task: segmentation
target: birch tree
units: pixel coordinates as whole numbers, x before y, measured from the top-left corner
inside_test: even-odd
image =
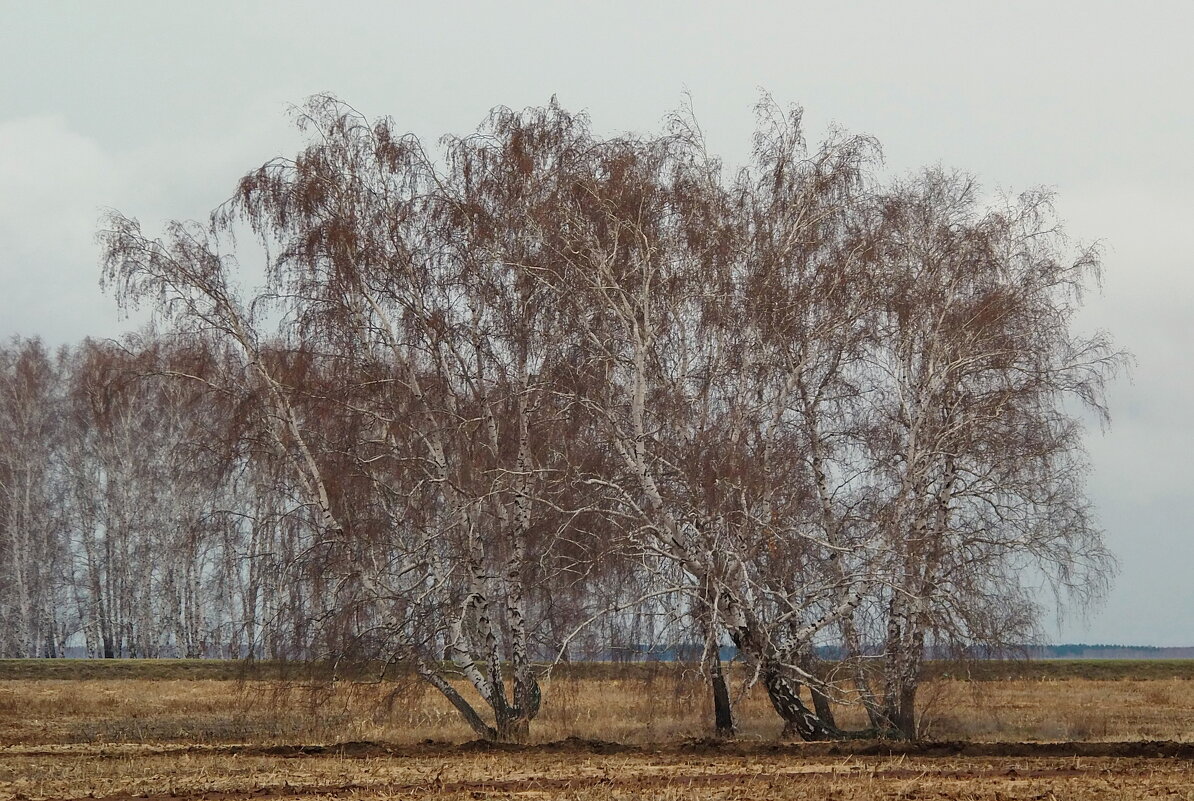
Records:
[[[526,116],[496,112],[477,136],[446,143],[447,165],[436,165],[417,139],[392,134],[388,120],[372,124],[332,99],[318,98],[302,119],[316,142],[293,160],[279,159],[246,176],[233,203],[216,213],[213,232],[175,223],[166,242],[147,239],[134,221],[116,215],[106,236],[108,275],[127,299],[149,295],[185,326],[216,334],[241,354],[245,382],[259,400],[260,431],[300,483],[302,502],[319,528],[320,564],[337,571],[335,608],[371,620],[368,641],[383,644],[382,658],[408,661],[451,701],[479,735],[519,740],[538,711],[540,691],[531,663],[531,621],[527,621],[527,584],[550,555],[550,527],[570,518],[551,498],[562,448],[550,434],[561,414],[542,385],[563,345],[539,275],[544,224],[581,129],[577,122],[554,106]],[[219,252],[216,231],[227,231],[245,219],[277,254],[270,264],[271,299],[295,324],[268,347],[255,308],[230,290],[230,260]],[[439,657],[445,652],[490,708],[495,723],[487,724],[444,674]],[[514,671],[513,691],[507,694],[501,664],[509,659]]]
[[[866,592],[864,545],[847,537],[826,473],[832,434],[823,431],[825,408],[844,410],[845,375],[863,324],[866,241],[856,241],[851,216],[870,142],[842,136],[810,154],[805,151],[797,112],[789,119],[764,103],[755,169],[728,184],[706,154],[694,123],[680,118],[675,136],[648,141],[625,139],[604,143],[588,182],[576,192],[564,259],[572,268],[576,323],[585,335],[576,395],[603,428],[605,441],[616,457],[616,472],[589,480],[607,488],[619,514],[632,521],[630,544],[647,558],[675,566],[685,578],[678,588],[697,595],[702,616],[727,632],[768,693],[787,730],[809,739],[838,735],[823,698],[812,697],[820,715],[800,698],[803,683],[828,691],[807,663],[813,643],[848,622]]]
[[[884,648],[885,716],[906,737],[916,736],[915,699],[925,647],[980,644],[996,646],[1025,641],[1038,615],[1038,599],[1026,577],[1038,576],[1081,601],[1097,595],[1113,567],[1083,491],[1084,464],[1078,409],[1106,417],[1104,386],[1126,358],[1103,332],[1085,338],[1072,330],[1073,316],[1099,268],[1098,251],[1068,246],[1046,194],[1032,191],[1004,204],[982,204],[972,178],[934,169],[895,187],[883,200],[886,299],[876,362],[878,461],[889,497],[881,514],[890,556]]]
[[[61,654],[66,638],[64,592],[66,551],[62,536],[62,517],[59,510],[55,457],[60,434],[57,414],[60,402],[60,389],[55,361],[40,340],[16,340],[8,347],[0,347],[0,565],[0,613],[7,622],[0,640],[0,651],[11,657],[31,657]]]

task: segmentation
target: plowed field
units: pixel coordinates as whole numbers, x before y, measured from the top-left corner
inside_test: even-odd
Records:
[[[0,751],[0,797],[16,799],[90,799],[174,801],[238,801],[242,799],[454,799],[507,798],[630,799],[963,799],[1194,798],[1194,747],[1182,744],[985,744],[981,747],[955,744],[897,748],[892,754],[881,744],[712,747],[698,742],[663,748],[635,748],[575,740],[517,749],[436,744],[405,748],[355,742],[344,747],[218,747],[68,746]]]

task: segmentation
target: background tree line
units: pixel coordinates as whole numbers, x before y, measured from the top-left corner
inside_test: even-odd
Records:
[[[311,144],[248,173],[207,222],[172,222],[158,238],[117,212],[102,230],[105,282],[123,302],[149,304],[164,327],[120,344],[87,343],[52,358],[35,342],[15,342],[3,355],[0,602],[15,613],[4,647],[14,654],[57,654],[73,636],[97,655],[217,654],[400,663],[440,690],[481,737],[523,739],[540,707],[544,662],[605,656],[618,644],[699,642],[720,732],[731,733],[737,693],[762,684],[787,732],[808,739],[853,735],[835,725],[833,701],[865,707],[873,735],[916,736],[915,701],[925,650],[1025,642],[1039,616],[1042,586],[1081,603],[1101,592],[1113,566],[1084,494],[1081,413],[1105,416],[1103,385],[1124,359],[1105,334],[1077,335],[1071,321],[1099,267],[1098,252],[1066,241],[1045,192],[986,199],[970,177],[933,168],[899,181],[880,178],[877,143],[836,132],[814,148],[804,142],[799,111],[761,102],[751,165],[732,172],[710,153],[691,114],[673,114],[661,135],[602,137],[560,106],[493,112],[474,134],[443,138],[438,149],[328,97],[315,97],[297,117]],[[237,256],[265,264],[264,285],[246,293]],[[744,671],[723,671],[721,652],[730,643]],[[817,653],[829,644],[841,658],[825,663]]]

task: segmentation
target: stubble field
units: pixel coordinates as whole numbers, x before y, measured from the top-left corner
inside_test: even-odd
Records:
[[[520,798],[795,799],[946,798],[951,799],[1194,798],[1194,665],[1144,663],[1109,671],[1106,664],[1057,670],[1051,677],[1028,668],[989,674],[976,683],[938,677],[924,690],[925,743],[779,743],[779,724],[760,693],[739,700],[741,738],[725,745],[706,740],[707,698],[699,678],[675,665],[557,674],[545,686],[545,705],[528,747],[510,748],[477,744],[438,696],[408,682],[333,686],[219,676],[208,666],[114,665],[101,670],[57,666],[59,677],[27,665],[0,665],[0,747],[0,799],[166,798],[217,801],[257,798]],[[857,711],[843,707],[841,721],[849,724]]]

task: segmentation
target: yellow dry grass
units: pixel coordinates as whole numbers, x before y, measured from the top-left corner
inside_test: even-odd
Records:
[[[538,743],[573,737],[646,744],[627,750],[579,742],[515,752],[453,746],[472,737],[438,695],[416,684],[320,687],[212,680],[13,680],[0,682],[0,801],[103,798],[113,801],[199,801],[447,798],[692,799],[942,799],[1194,798],[1194,759],[1093,756],[969,756],[947,749],[940,753],[884,757],[800,745],[776,748],[779,725],[761,692],[739,703],[744,744],[727,751],[687,741],[707,734],[707,696],[701,681],[681,671],[664,670],[618,679],[559,677],[545,685],[545,708],[533,731]],[[1076,679],[1067,681],[932,682],[925,690],[924,724],[933,739],[1022,741],[1163,739],[1194,742],[1194,680],[1102,681]],[[277,745],[384,742],[388,747],[298,750]],[[841,708],[843,721],[857,723],[857,709]]]
[[[0,682],[0,745],[107,742],[160,743],[319,743],[367,740],[403,744],[429,739],[460,742],[473,737],[441,695],[418,683],[335,686],[204,680],[125,679],[68,681],[16,680]],[[922,692],[924,736],[938,740],[1194,740],[1194,681],[1180,679],[963,682],[943,679],[929,683]],[[544,709],[533,727],[533,740],[541,742],[573,737],[632,743],[659,743],[706,736],[709,724],[708,692],[698,678],[681,671],[661,671],[620,679],[554,678],[544,684]],[[757,689],[737,704],[741,735],[746,740],[775,739],[781,726],[762,692]],[[839,724],[862,727],[860,709],[845,705],[838,710]]]

